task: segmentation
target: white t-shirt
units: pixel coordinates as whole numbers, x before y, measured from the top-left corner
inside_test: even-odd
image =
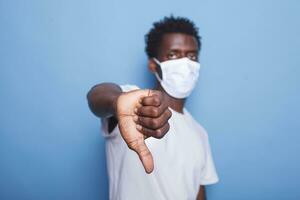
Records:
[[[117,125],[111,133],[108,132],[108,124],[106,119],[102,119],[102,129],[104,137],[106,137],[106,149],[107,165],[109,180],[109,196],[110,200],[196,200],[200,185],[206,185],[218,182],[218,178],[212,157],[207,134],[204,128],[198,123],[193,118],[188,111],[184,107],[184,113],[182,114],[171,109],[173,116],[169,119],[170,129],[166,135],[162,139],[158,139],[151,137],[145,140],[146,144],[153,155],[154,163],[154,171],[150,174],[146,173],[138,156],[135,152],[129,149],[121,136],[118,126]],[[139,88],[133,85],[124,85],[120,87],[125,92]]]

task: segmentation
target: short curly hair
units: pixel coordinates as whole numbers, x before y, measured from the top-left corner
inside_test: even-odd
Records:
[[[159,47],[163,37],[165,33],[182,33],[193,36],[196,40],[197,41],[199,52],[201,48],[201,38],[198,34],[198,29],[192,21],[184,17],[175,17],[172,15],[169,17],[165,17],[161,20],[153,23],[153,27],[150,30],[145,36],[145,40],[146,44],[145,50],[148,57],[149,58],[157,57]]]

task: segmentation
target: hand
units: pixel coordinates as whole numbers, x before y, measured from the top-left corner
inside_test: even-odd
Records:
[[[167,105],[163,100],[163,96],[161,92],[152,90],[136,90],[128,92],[122,93],[118,98],[116,104],[116,115],[118,119],[118,125],[122,136],[129,148],[137,153],[147,173],[152,173],[154,166],[153,158],[151,153],[145,143],[144,138],[152,136],[158,138],[162,137],[166,134],[169,129],[168,119],[171,117],[171,113]]]
[[[168,121],[170,118],[172,114],[170,110],[168,109],[168,105],[166,101],[164,99],[162,92],[156,90],[152,90],[150,96],[142,97],[139,102],[140,103],[136,109],[135,107],[135,111],[136,117],[135,115],[133,119],[137,125],[137,129],[147,137],[154,137],[158,139],[162,138],[168,131],[170,127]]]

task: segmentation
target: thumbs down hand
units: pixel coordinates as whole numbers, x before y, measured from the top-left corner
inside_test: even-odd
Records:
[[[146,173],[151,173],[154,168],[154,164],[152,155],[145,143],[145,139],[149,137],[154,137],[159,139],[163,137],[168,131],[170,127],[168,121],[172,115],[170,110],[168,108],[168,104],[164,98],[162,92],[155,90],[133,90],[135,91],[126,92],[122,93],[118,98],[116,104],[116,113],[118,120],[118,125],[122,136],[129,148],[137,153],[145,169]]]

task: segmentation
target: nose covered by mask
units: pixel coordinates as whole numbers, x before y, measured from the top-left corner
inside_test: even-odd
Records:
[[[157,72],[155,72],[155,75],[158,80],[165,91],[172,97],[181,99],[189,96],[196,85],[199,75],[200,63],[193,61],[186,57],[182,58],[173,60],[168,60],[163,62],[159,62],[155,57],[154,60],[161,67],[162,73],[162,80],[159,76]]]

